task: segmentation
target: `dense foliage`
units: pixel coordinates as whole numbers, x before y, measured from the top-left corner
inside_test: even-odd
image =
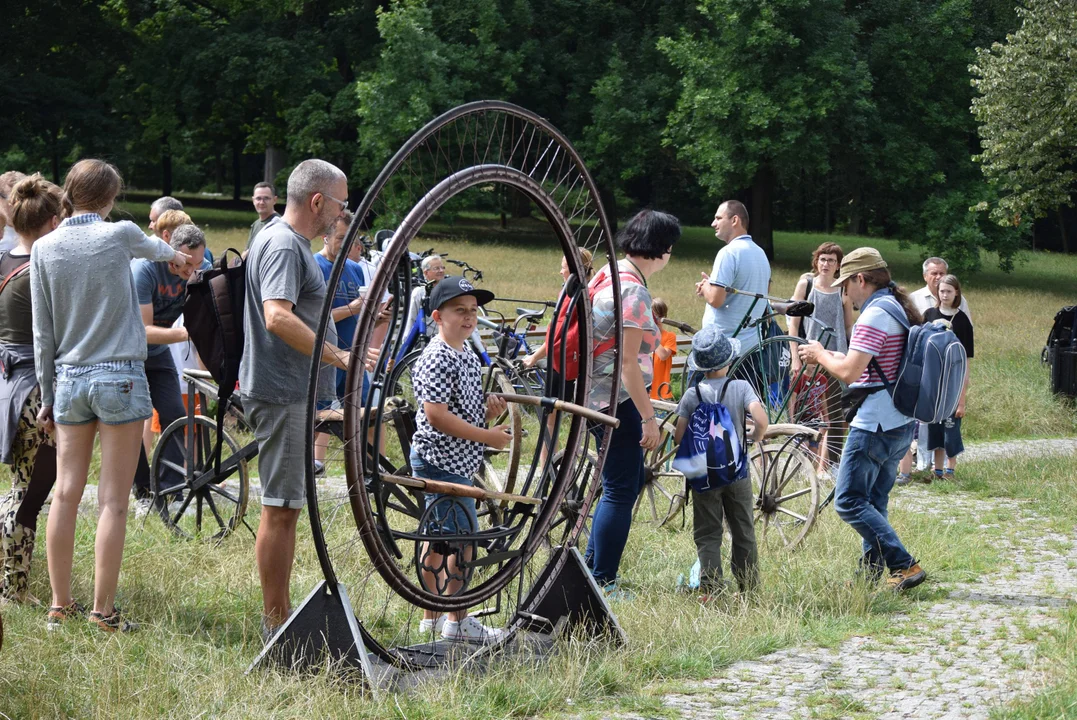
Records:
[[[692,223],[708,222],[718,199],[737,195],[753,210],[753,233],[769,249],[771,227],[901,236],[952,256],[959,268],[975,268],[982,248],[997,250],[1006,265],[1022,243],[1022,229],[991,223],[969,207],[1001,198],[1011,215],[1022,193],[985,179],[971,158],[982,152],[992,181],[1010,172],[996,157],[1002,141],[985,128],[982,148],[973,115],[969,65],[988,67],[1000,48],[975,55],[1018,27],[1012,0],[469,0],[35,0],[10,10],[0,46],[5,90],[0,107],[0,168],[39,169],[58,178],[71,159],[93,153],[114,159],[134,186],[243,195],[266,171],[281,180],[295,160],[315,154],[346,167],[358,194],[399,144],[433,115],[463,101],[496,97],[518,103],[549,118],[577,143],[608,200],[623,214],[644,205],[666,208]],[[1061,184],[1031,206],[1028,213],[1065,195]]]

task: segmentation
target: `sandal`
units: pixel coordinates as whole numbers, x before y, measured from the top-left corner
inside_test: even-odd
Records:
[[[76,601],[73,601],[65,606],[50,606],[47,612],[47,618],[46,627],[48,631],[58,630],[66,621],[75,618],[85,617],[86,613],[86,608]]]

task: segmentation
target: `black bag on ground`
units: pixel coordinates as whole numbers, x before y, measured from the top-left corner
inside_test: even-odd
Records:
[[[245,263],[238,251],[229,247],[212,268],[197,272],[188,283],[184,309],[184,325],[203,363],[218,385],[217,406],[217,443],[214,451],[215,471],[219,472],[221,443],[223,439],[223,421],[228,399],[232,396],[238,381],[244,341]],[[227,261],[229,252],[234,253],[239,260],[230,267]]]
[[[1068,306],[1061,309],[1056,315],[1045,346],[1041,354],[1041,361],[1050,365],[1051,381],[1051,392],[1077,398],[1077,306]]]

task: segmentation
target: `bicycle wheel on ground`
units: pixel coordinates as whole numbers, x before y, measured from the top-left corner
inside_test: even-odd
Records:
[[[782,438],[778,437],[751,447],[749,458],[756,500],[754,517],[758,545],[776,550],[792,550],[801,544],[812,528],[818,513],[820,495],[817,477],[810,458],[798,446],[795,437]]]
[[[159,515],[167,527],[179,537],[219,541],[232,532],[242,521],[248,504],[249,486],[247,459],[254,454],[249,448],[242,448],[226,431],[222,435],[220,474],[215,474],[214,453],[218,437],[217,422],[201,415],[193,417],[193,437],[188,444],[188,418],[179,418],[165,428],[153,453],[151,464],[151,490],[162,505]],[[164,456],[183,457],[182,465]]]
[[[649,515],[649,521],[661,527],[669,525],[681,512],[685,507],[687,498],[686,481],[683,474],[673,469],[672,462],[678,449],[674,442],[674,433],[677,415],[668,412],[659,425],[660,437],[659,445],[654,449],[646,452],[644,457],[645,473],[644,487],[634,509],[634,516],[638,516],[641,507],[645,507]]]

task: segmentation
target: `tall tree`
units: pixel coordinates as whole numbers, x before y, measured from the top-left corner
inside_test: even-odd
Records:
[[[659,45],[682,74],[678,103],[670,117],[666,139],[696,171],[703,186],[715,194],[731,194],[746,188],[750,190],[750,229],[756,241],[773,257],[772,208],[777,180],[784,174],[795,174],[805,168],[817,173],[827,167],[830,138],[842,115],[864,91],[868,81],[866,67],[856,59],[854,40],[856,29],[839,0],[701,0],[699,21],[676,37],[664,38]]]
[[[991,208],[991,217],[1003,225],[1016,225],[1027,219],[1042,217],[1052,210],[1070,204],[1077,189],[1077,10],[1068,0],[1030,0],[1016,10],[1021,19],[1021,27],[1001,41],[978,51],[976,63],[970,68],[978,95],[972,102],[972,112],[979,124],[983,152],[977,156],[986,177],[1000,192],[996,203],[982,202],[981,209]]]

